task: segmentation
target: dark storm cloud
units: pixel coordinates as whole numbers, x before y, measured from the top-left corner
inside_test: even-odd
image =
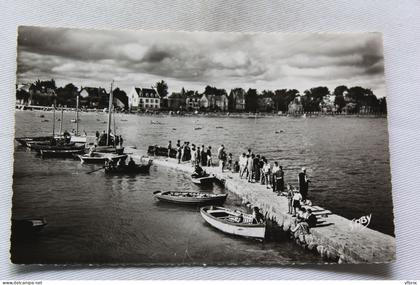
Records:
[[[296,88],[302,91],[307,88],[320,85],[332,86],[338,83],[350,85],[363,84],[368,88],[376,88],[383,90],[383,68],[382,41],[381,35],[373,33],[355,34],[250,34],[228,33],[189,33],[126,31],[112,31],[24,27],[20,27],[18,39],[18,79],[30,81],[39,77],[60,78],[65,82],[79,81],[75,84],[100,83],[105,84],[113,79],[118,80],[119,85],[126,87],[137,85],[149,86],[162,79],[168,82],[172,92],[182,87],[202,89],[207,83],[225,88],[240,86],[259,89],[276,88]]]

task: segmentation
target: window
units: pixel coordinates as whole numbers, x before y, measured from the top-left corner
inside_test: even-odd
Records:
[[[147,99],[145,99],[145,102],[148,103],[150,101]]]
[[[158,99],[155,99],[155,103],[158,104]]]

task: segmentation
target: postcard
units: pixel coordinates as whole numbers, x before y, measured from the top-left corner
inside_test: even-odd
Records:
[[[21,26],[18,30],[13,195],[11,227],[11,262],[18,264],[97,264],[157,266],[247,265],[251,266],[334,263],[386,263],[395,261],[395,241],[387,124],[387,112],[382,35],[378,33],[235,33],[105,30]]]

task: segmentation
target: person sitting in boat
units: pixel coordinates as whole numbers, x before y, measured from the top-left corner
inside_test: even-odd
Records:
[[[193,174],[192,175],[193,178],[197,178],[204,177],[206,173],[205,172],[202,167],[199,166],[201,165],[196,164],[195,166],[195,170]]]
[[[238,223],[242,223],[244,219],[242,212],[236,219],[237,224]]]
[[[128,163],[128,167],[130,168],[134,168],[136,164],[135,163],[132,157],[131,156]]]
[[[70,143],[71,137],[70,133],[66,130],[65,130],[63,134],[64,139],[65,143]]]
[[[109,159],[105,161],[105,169],[109,169],[107,170],[113,169],[115,168],[115,164],[113,160]]]
[[[253,224],[257,224],[264,223],[264,218],[263,214],[260,211],[258,207],[254,207],[253,210],[252,217],[253,215]]]
[[[117,167],[120,168],[127,166],[125,164],[125,160],[121,158],[120,158],[117,163]]]
[[[95,147],[93,144],[89,149],[88,155],[89,157],[93,157],[94,155]]]

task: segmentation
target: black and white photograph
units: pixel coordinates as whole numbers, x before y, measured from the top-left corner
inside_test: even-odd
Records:
[[[10,244],[11,262],[15,264],[73,264],[167,266],[254,266],[302,264],[325,264],[387,263],[396,261],[396,255],[387,116],[387,102],[382,33],[284,33],[182,32],[134,30],[112,30],[19,26],[17,34],[17,57],[13,189]]]

